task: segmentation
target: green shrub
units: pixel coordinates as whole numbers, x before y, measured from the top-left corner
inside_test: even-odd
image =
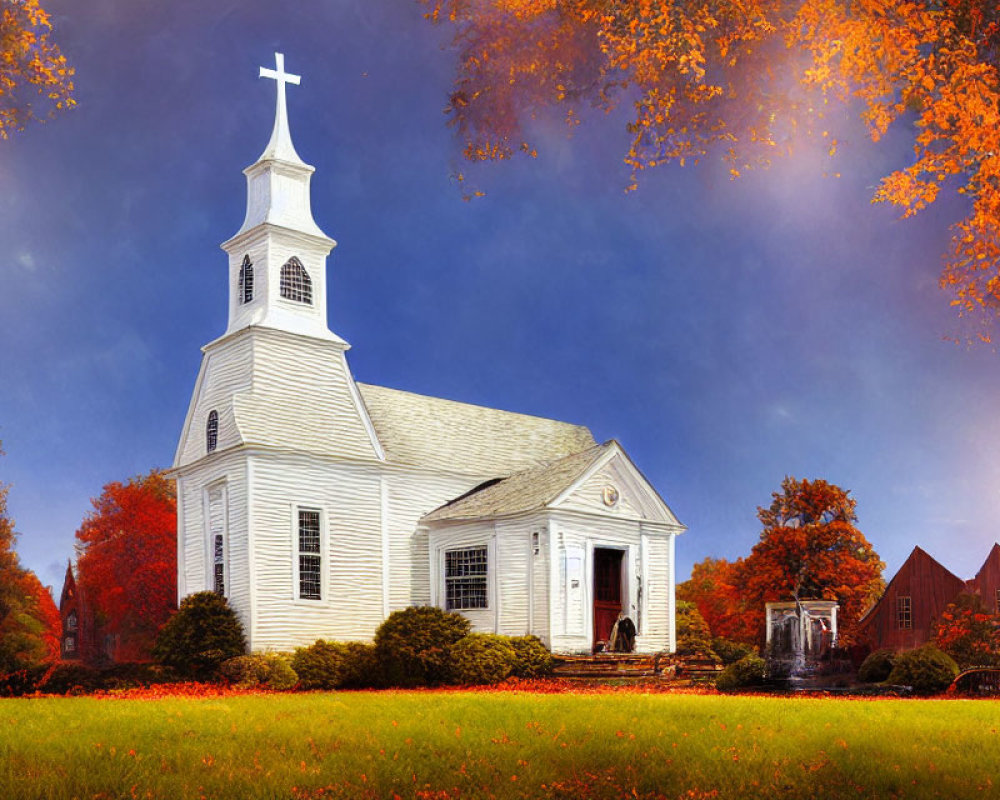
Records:
[[[308,690],[313,689],[333,690],[341,687],[345,674],[346,647],[343,643],[317,640],[314,644],[296,649],[292,657],[291,667],[298,676],[300,688]]]
[[[959,672],[958,666],[952,658],[932,644],[928,644],[919,648],[899,654],[888,677],[887,682],[894,685],[910,686],[917,694],[933,694],[945,690]]]
[[[469,632],[470,625],[467,619],[459,614],[446,612],[436,607],[422,606],[408,608],[391,613],[375,633],[375,645],[381,670],[388,685],[403,686],[434,685],[446,682],[450,679],[451,647]]]
[[[863,661],[858,670],[858,680],[867,683],[878,683],[886,681],[892,671],[896,658],[895,651],[886,649],[872,651]]]
[[[294,688],[300,680],[284,656],[268,653],[253,653],[249,655],[237,656],[222,663],[220,670],[221,675],[233,685],[243,688],[252,688],[259,687],[282,691]]]
[[[550,675],[554,666],[552,655],[539,638],[533,635],[509,637],[509,642],[515,653],[515,660],[512,672],[514,676],[521,678],[535,678]]]
[[[748,644],[727,639],[723,637],[716,637],[712,639],[712,650],[718,655],[721,660],[722,664],[727,666],[736,662],[749,655],[757,655],[757,649],[753,646]]]
[[[451,675],[454,682],[467,685],[492,684],[502,681],[511,674],[517,661],[517,654],[508,637],[491,634],[471,633],[459,640],[451,649]]]
[[[765,675],[765,661],[757,655],[748,655],[726,667],[719,675],[716,680],[716,688],[721,691],[731,691],[743,688],[763,685]]]
[[[223,661],[245,653],[246,646],[242,625],[224,598],[214,592],[206,591],[190,595],[182,600],[179,608],[159,631],[153,652],[160,663],[174,668],[183,675],[201,679],[212,679]]]
[[[676,654],[681,655],[692,655],[715,660],[716,655],[713,650],[710,629],[697,607],[694,603],[682,600],[677,602],[676,617],[676,633],[677,641]]]
[[[382,685],[381,673],[376,649],[374,644],[352,641],[343,644],[342,676],[339,688],[350,688],[354,689],[378,687]]]

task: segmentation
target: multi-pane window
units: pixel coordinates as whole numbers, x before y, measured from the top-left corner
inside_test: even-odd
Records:
[[[226,502],[227,493],[225,485],[217,485],[210,488],[207,493],[207,544],[208,584],[206,588],[222,596],[226,595],[228,578],[227,559],[227,525]]]
[[[239,278],[239,302],[242,304],[250,303],[253,299],[254,291],[254,269],[248,255],[245,256],[240,269]]]
[[[896,617],[898,629],[912,629],[912,605],[910,596],[899,596],[896,600]]]
[[[75,631],[78,625],[78,621],[77,612],[74,610],[69,613],[66,618],[65,626],[67,630],[71,631]]]
[[[447,610],[483,609],[488,607],[487,578],[488,559],[486,546],[445,551],[445,598]]]
[[[321,553],[320,514],[319,510],[298,509],[298,555],[299,597],[305,599],[321,599]]]
[[[1000,588],[995,590],[995,612],[1000,615]]]
[[[67,635],[64,640],[64,649],[66,653],[71,653],[75,652],[76,648],[76,637],[72,635]]]
[[[310,276],[298,259],[294,256],[282,266],[280,273],[280,293],[282,298],[308,304],[312,304],[312,284]]]
[[[218,438],[218,415],[216,409],[209,412],[206,424],[206,451],[210,453],[216,450]]]
[[[215,593],[221,596],[225,596],[225,579],[224,536],[220,533],[213,534],[213,589]]]

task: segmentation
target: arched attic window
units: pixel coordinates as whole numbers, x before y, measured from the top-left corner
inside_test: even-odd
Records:
[[[254,293],[254,272],[253,265],[247,254],[241,265],[239,276],[239,287],[238,291],[239,301],[242,304],[250,303],[253,299]]]
[[[218,437],[218,415],[216,409],[209,412],[206,425],[206,451],[210,453],[216,450]]]
[[[282,266],[280,274],[280,293],[282,298],[308,304],[312,304],[312,283],[309,275],[299,260],[293,256]]]

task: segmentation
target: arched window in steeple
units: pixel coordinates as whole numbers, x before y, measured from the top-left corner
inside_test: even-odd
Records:
[[[280,274],[280,289],[281,297],[290,300],[308,304],[312,304],[312,283],[309,275],[299,260],[293,256],[282,266]]]
[[[206,452],[210,453],[216,450],[218,437],[218,415],[216,409],[209,412],[206,425]]]
[[[253,299],[254,293],[254,272],[253,265],[247,254],[241,265],[239,276],[239,287],[238,291],[239,301],[242,304],[250,303]]]

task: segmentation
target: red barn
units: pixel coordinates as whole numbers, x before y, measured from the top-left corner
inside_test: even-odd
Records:
[[[969,591],[980,596],[984,609],[992,613],[1000,613],[1000,544],[994,544],[987,558],[976,575],[969,583]]]
[[[915,547],[910,555],[890,582],[881,598],[859,621],[859,640],[876,649],[906,650],[918,647],[930,640],[933,634],[933,626],[940,613],[966,589],[966,583],[948,570],[919,547]]]

